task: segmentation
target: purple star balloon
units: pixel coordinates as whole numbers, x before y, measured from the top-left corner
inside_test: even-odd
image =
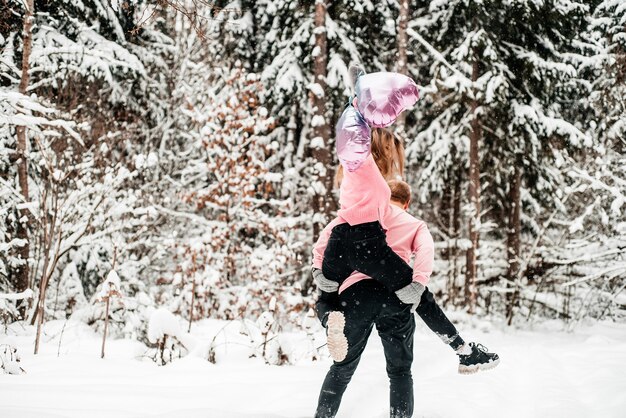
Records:
[[[382,128],[391,125],[397,118],[401,112],[415,104],[419,97],[418,87],[410,77],[399,73],[385,72],[378,72],[367,74],[361,74],[357,76],[355,88],[357,100],[356,106],[363,117],[369,126]]]
[[[345,169],[352,172],[358,169],[363,163],[370,153],[371,147],[371,130],[362,115],[351,105],[348,105],[337,122],[336,129],[336,140],[337,154],[340,162]]]

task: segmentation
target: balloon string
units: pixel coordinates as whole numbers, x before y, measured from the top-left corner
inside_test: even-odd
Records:
[[[455,67],[450,64],[443,56],[439,51],[438,51],[420,35],[414,30],[410,28],[407,28],[407,34],[414,38],[419,42],[432,54],[435,59],[463,78],[466,81],[471,83],[471,80]]]

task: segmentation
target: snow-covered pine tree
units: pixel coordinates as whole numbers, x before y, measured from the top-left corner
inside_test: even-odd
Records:
[[[192,258],[196,259],[195,270],[194,319],[215,315],[232,319],[245,312],[251,316],[262,305],[263,299],[282,287],[280,277],[288,277],[293,269],[295,253],[289,247],[290,234],[288,226],[291,221],[288,215],[290,202],[275,196],[281,178],[267,169],[265,162],[279,147],[266,135],[273,127],[273,119],[259,102],[257,92],[263,88],[257,76],[236,65],[232,69],[227,67],[214,67],[209,81],[213,88],[212,93],[205,103],[189,103],[195,128],[187,134],[194,140],[187,166],[181,173],[181,178],[187,185],[179,194],[193,210],[188,216],[196,220],[194,229],[183,228],[185,235],[177,241],[181,276],[175,282],[183,288],[176,310],[187,316],[194,282],[189,268]],[[260,298],[257,304],[240,303],[241,292],[250,292]]]
[[[316,2],[291,0],[181,1],[34,1],[31,51],[26,88],[20,93],[24,59],[23,31],[26,1],[4,0],[9,12],[0,19],[0,290],[13,295],[20,287],[17,273],[30,255],[30,286],[37,290],[46,276],[51,284],[45,297],[46,318],[64,318],[73,296],[79,296],[76,273],[88,301],[109,269],[115,246],[125,250],[117,263],[126,303],[113,306],[111,333],[146,340],[146,307],[169,304],[187,320],[212,315],[223,318],[262,313],[269,294],[278,297],[276,319],[283,321],[286,311],[301,309],[310,286],[308,264],[314,228],[332,217],[333,128],[350,92],[347,67],[358,62],[368,71],[397,70],[397,56],[406,56],[408,73],[425,86],[423,101],[405,117],[411,143],[408,175],[422,203],[418,207],[437,239],[446,243],[437,272],[449,275],[450,300],[459,302],[465,250],[472,247],[464,216],[478,212],[468,197],[469,162],[480,170],[480,219],[473,215],[472,238],[480,231],[481,255],[494,260],[487,268],[479,263],[478,278],[491,286],[478,294],[477,305],[522,306],[515,312],[568,316],[576,309],[598,316],[619,313],[624,231],[623,106],[623,1],[434,1],[410,2],[408,40],[401,48],[400,2],[327,1],[316,22]],[[233,134],[216,141],[228,124],[248,125],[249,118],[273,119],[244,151]],[[71,314],[101,331],[105,310],[78,297]],[[240,164],[255,175],[232,180],[231,206],[217,195],[229,187],[216,181],[215,172],[227,179],[226,167]],[[261,118],[250,105],[244,113],[227,106],[247,101],[236,92],[248,94],[267,114]],[[24,199],[19,172],[27,164],[28,196]],[[574,40],[584,16],[592,14],[590,28]],[[29,225],[28,242],[21,237],[20,225]],[[13,316],[14,298],[5,302]],[[593,148],[584,140],[594,137]]]
[[[597,132],[602,142],[609,141],[608,146],[614,146],[617,152],[623,152],[625,148],[626,126],[626,5],[623,1],[606,0],[599,3],[594,11],[587,34],[596,46],[593,56],[594,69],[592,102],[597,110]]]
[[[563,184],[562,178],[554,166],[591,147],[591,138],[584,134],[569,111],[579,99],[580,86],[584,85],[576,65],[583,58],[574,46],[575,39],[584,28],[585,16],[590,10],[584,2],[567,0],[539,6],[531,2],[498,8],[497,21],[513,23],[501,26],[496,38],[503,44],[500,48],[506,67],[504,89],[495,89],[494,95],[499,95],[511,106],[502,113],[495,112],[493,116],[504,126],[495,123],[491,129],[504,135],[486,135],[489,151],[486,161],[488,166],[502,165],[501,175],[491,176],[487,171],[488,185],[495,189],[490,194],[495,200],[491,207],[502,207],[502,217],[507,220],[498,224],[507,230],[506,251],[507,269],[505,283],[515,291],[507,294],[507,316],[510,323],[523,295],[523,288],[529,283],[526,272],[533,257],[533,245],[528,245],[522,253],[522,225],[529,234],[529,243],[538,236],[537,221],[544,223],[554,209],[560,205],[562,197],[558,194]],[[536,211],[537,203],[542,207],[543,211]]]
[[[85,306],[87,302],[84,293],[78,270],[74,262],[70,261],[64,268],[61,275],[50,283],[50,290],[47,294],[46,306],[48,306],[52,317],[60,318],[64,317],[69,318],[76,308]]]
[[[396,71],[402,74],[408,75],[408,38],[407,31],[409,18],[411,13],[410,10],[410,4],[409,0],[401,0],[398,2],[399,8],[397,23],[397,58],[395,68]],[[406,117],[406,112],[403,112],[398,118],[395,123],[399,131],[403,131]]]
[[[208,36],[216,33],[220,36],[214,54],[217,60],[229,65],[239,60],[243,68],[260,73],[265,87],[259,94],[260,103],[267,108],[276,121],[276,127],[268,135],[280,145],[274,156],[267,161],[269,170],[281,176],[281,197],[290,199],[293,211],[288,215],[301,222],[299,240],[311,242],[311,231],[319,230],[333,215],[335,199],[331,191],[335,165],[332,155],[333,139],[332,128],[350,93],[348,67],[350,63],[365,63],[369,70],[388,69],[385,58],[392,55],[386,47],[381,45],[381,39],[393,43],[393,5],[359,1],[327,2],[326,13],[322,15],[324,26],[315,32],[315,2],[301,2],[293,0],[238,2],[212,2],[208,7],[215,12],[209,23],[212,30],[207,30]],[[310,285],[308,271],[301,269],[300,274],[305,292]],[[317,54],[316,41],[321,43],[325,34],[326,53],[323,57]],[[307,244],[301,247],[300,260],[306,264],[310,255]],[[315,72],[324,73],[325,86],[314,82]],[[313,111],[322,101],[325,108],[319,115]],[[317,213],[316,218],[302,216],[313,211]],[[315,59],[320,67],[315,70]],[[316,202],[314,210],[311,204],[312,200]],[[373,38],[372,32],[380,35]],[[320,103],[313,106],[315,99]]]
[[[626,241],[626,226],[623,221],[624,202],[626,202],[626,161],[624,157],[624,121],[626,117],[626,108],[623,96],[626,91],[625,63],[626,51],[626,4],[622,1],[595,1],[587,30],[581,33],[575,44],[587,56],[577,61],[577,67],[584,75],[587,82],[578,87],[579,99],[568,110],[593,139],[593,146],[570,160],[557,160],[563,181],[561,187],[563,191],[562,205],[555,210],[547,242],[540,248],[541,258],[536,268],[543,274],[530,306],[531,313],[560,316],[575,322],[584,316],[622,318],[626,309],[624,273],[626,269],[623,258]]]
[[[465,209],[469,219],[468,228],[469,244],[462,249],[467,249],[467,257],[464,292],[470,311],[475,303],[475,288],[479,231],[481,227],[479,167],[478,143],[482,141],[482,108],[478,110],[481,86],[477,82],[496,59],[491,39],[483,28],[486,18],[492,11],[486,3],[448,2],[419,3],[409,24],[408,34],[415,49],[424,49],[431,54],[429,59],[416,65],[420,78],[430,80],[430,85],[425,87],[422,105],[425,109],[421,116],[425,127],[418,130],[407,127],[409,136],[416,139],[408,145],[409,166],[419,175],[413,181],[417,183],[421,201],[426,203],[428,194],[453,196],[449,191],[461,176],[469,180],[468,204]],[[453,226],[459,224],[453,219],[445,219],[434,232],[444,233],[445,239],[458,238],[458,230],[453,233]],[[460,216],[459,210],[455,215],[448,211],[457,220]],[[452,190],[459,194],[460,186]],[[464,176],[463,170],[469,170]],[[456,247],[453,253],[456,259]]]
[[[31,53],[33,48],[33,26],[35,18],[34,0],[27,0],[24,4],[24,11],[22,37],[22,56],[20,81],[18,87],[19,94],[26,95],[29,86]],[[16,287],[19,292],[28,289],[30,269],[28,262],[30,250],[29,234],[27,226],[30,214],[26,207],[19,210],[20,218],[16,224],[16,237],[23,241],[19,249],[19,255],[22,261],[16,270]],[[17,169],[17,176],[22,199],[26,202],[30,202],[28,169],[29,161],[28,150],[27,127],[18,123],[15,127],[17,141],[16,145]],[[26,310],[24,305],[20,305],[20,313],[23,318]]]
[[[561,7],[533,2],[476,2],[455,1],[430,3],[418,9],[410,25],[409,33],[432,57],[432,64],[426,67],[432,80],[426,91],[423,114],[426,128],[416,135],[416,140],[409,148],[409,156],[421,170],[417,182],[425,198],[427,191],[447,200],[447,213],[454,213],[443,225],[445,230],[454,231],[458,213],[451,210],[458,206],[459,178],[467,178],[470,221],[468,226],[469,244],[466,271],[466,296],[472,306],[473,260],[478,241],[477,232],[488,233],[485,220],[503,229],[494,230],[487,236],[495,241],[495,250],[502,251],[503,232],[508,231],[508,260],[500,274],[508,270],[509,280],[515,281],[520,272],[519,219],[523,218],[520,205],[509,203],[525,195],[522,184],[527,184],[527,194],[541,205],[553,206],[553,196],[558,186],[548,161],[557,153],[568,153],[568,147],[579,148],[590,144],[584,142],[584,134],[564,117],[564,108],[572,97],[571,90],[577,79],[576,68],[567,61],[574,51],[571,44],[588,8],[580,2],[570,1],[558,2]],[[498,270],[480,272],[480,281],[498,278]],[[469,166],[467,177],[459,168]],[[494,251],[490,243],[483,250]]]
[[[337,208],[336,202],[329,195],[333,182],[333,172],[332,168],[333,155],[329,145],[331,141],[331,128],[326,109],[328,87],[327,83],[328,65],[328,31],[326,26],[327,10],[327,0],[316,0],[315,5],[313,34],[315,46],[312,53],[313,63],[313,78],[308,87],[311,104],[311,131],[309,141],[309,145],[311,156],[314,162],[310,179],[313,192],[312,201],[313,221],[313,238],[316,239],[330,219],[332,214]]]
[[[2,224],[11,228],[3,238],[12,243],[11,250],[23,246],[23,239],[17,241],[17,207],[29,212],[29,224],[33,229],[29,238],[29,252],[33,262],[29,279],[31,286],[39,288],[39,303],[31,320],[43,320],[46,287],[52,278],[58,278],[71,250],[92,245],[102,248],[101,240],[113,233],[132,229],[149,218],[143,211],[132,212],[139,204],[130,183],[133,152],[141,142],[130,141],[134,135],[157,123],[161,101],[154,98],[162,87],[147,75],[146,68],[159,65],[162,38],[154,31],[146,31],[134,36],[128,30],[128,8],[97,1],[34,2],[34,8],[26,8],[25,3],[8,1],[12,16],[25,16],[33,12],[32,43],[30,55],[23,54],[22,20],[12,19],[2,26],[2,51],[0,105],[5,111],[0,140],[9,154],[7,170],[2,172],[2,196],[8,196],[12,210],[5,212]],[[29,161],[27,173],[29,189],[28,198],[21,198],[16,186],[24,157]],[[28,73],[26,91],[20,85],[20,68],[26,68]],[[19,259],[9,252],[9,262],[18,267]],[[23,158],[16,158],[25,149]],[[77,272],[85,267],[77,265]]]

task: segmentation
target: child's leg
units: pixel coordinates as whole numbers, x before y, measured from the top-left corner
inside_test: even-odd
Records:
[[[459,358],[459,373],[464,374],[469,374],[474,373],[480,370],[487,370],[497,366],[499,363],[499,356],[495,353],[490,353],[483,345],[472,342],[466,344],[459,334],[454,326],[449,320],[436,302],[431,292],[426,287],[416,311],[429,328],[436,334],[455,351]]]
[[[416,311],[419,316],[430,329],[455,351],[464,345],[464,341],[460,336],[455,327],[447,317],[435,300],[433,295],[429,290],[427,286]]]
[[[323,327],[326,327],[326,323],[328,315],[331,311],[341,310],[341,306],[339,302],[338,292],[329,293],[321,291],[316,302],[315,308],[318,318],[321,322]]]
[[[406,286],[412,282],[413,269],[399,256],[389,246],[386,241],[386,235],[378,222],[354,226],[350,234],[351,244],[346,249],[346,255],[348,259],[350,268],[358,271],[374,279],[384,285],[389,291],[394,292]]]
[[[316,303],[316,309],[318,317],[326,331],[327,337],[327,348],[333,360],[340,362],[344,360],[348,353],[348,340],[345,334],[345,318],[342,312],[341,305],[339,301],[338,292],[331,293],[320,291],[320,295]]]
[[[348,263],[348,258],[346,254],[346,249],[352,245],[348,238],[348,233],[350,226],[347,224],[341,224],[333,228],[324,252],[324,256],[322,264],[322,272],[325,278],[336,282],[340,285],[347,278],[351,275],[354,270]]]
[[[385,232],[377,221],[358,225],[352,227],[347,224],[340,224],[333,229],[324,253],[324,258],[322,266],[322,273],[326,279],[336,281],[340,284],[355,270],[373,278],[385,286],[389,291],[394,292],[412,283],[413,269],[387,245]]]

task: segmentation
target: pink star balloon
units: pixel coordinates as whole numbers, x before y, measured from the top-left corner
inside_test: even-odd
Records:
[[[419,98],[418,88],[414,81],[409,77],[400,73],[384,72],[380,72],[364,74],[362,72],[357,75],[355,88],[356,94],[356,105],[359,111],[369,126],[382,128],[391,125],[397,118],[401,112],[413,106]]]
[[[337,154],[340,162],[345,169],[352,172],[358,169],[363,163],[370,153],[371,147],[371,130],[362,115],[350,104],[346,107],[338,121],[336,127],[336,142]]]

